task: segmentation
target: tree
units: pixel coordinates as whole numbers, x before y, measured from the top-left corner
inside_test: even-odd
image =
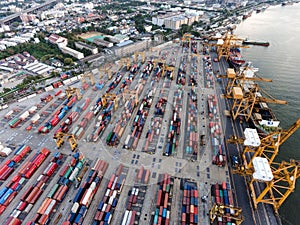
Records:
[[[65,58],[64,60],[64,64],[67,65],[73,65],[74,63],[72,59],[70,58]]]
[[[110,38],[108,37],[104,37],[104,40],[110,42]]]

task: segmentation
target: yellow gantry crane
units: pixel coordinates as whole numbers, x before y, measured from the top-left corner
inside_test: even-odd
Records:
[[[77,142],[75,136],[73,134],[69,134],[61,132],[59,132],[55,135],[54,139],[56,139],[56,144],[59,149],[64,143],[64,138],[67,137],[71,148],[73,152],[77,147]]]
[[[120,70],[123,65],[126,65],[127,70],[131,69],[130,68],[131,62],[130,58],[126,57],[128,58],[121,58],[119,61],[118,66],[118,70]]]
[[[294,190],[297,178],[300,176],[300,162],[291,159],[290,162],[283,161],[280,163],[274,162],[274,160],[279,151],[279,147],[300,127],[300,117],[288,130],[279,130],[271,133],[265,137],[260,139],[260,145],[257,147],[249,146],[245,146],[242,154],[243,164],[238,166],[234,172],[247,177],[249,188],[251,192],[251,196],[254,204],[254,208],[257,208],[258,203],[264,203],[273,205],[274,210],[277,214],[279,208],[285,200]],[[258,182],[264,182],[265,184],[263,191],[257,195],[255,186]],[[245,139],[233,137],[228,141],[232,143],[244,143]],[[256,174],[262,174],[269,169],[269,175],[263,176],[269,179],[261,179]],[[263,160],[266,162],[263,166],[257,164]]]
[[[296,181],[300,176],[300,161],[290,160],[289,162],[283,161],[280,163],[273,162],[270,166],[272,172],[273,178],[271,181],[265,182],[265,187],[263,191],[258,195],[256,195],[255,190],[254,183],[258,180],[253,177],[251,179],[248,183],[251,191],[251,196],[254,203],[254,208],[256,209],[259,203],[271,204],[276,214],[280,207],[287,198],[295,189]]]
[[[217,217],[226,217],[226,218],[234,220],[236,225],[240,225],[244,220],[244,218],[242,215],[242,209],[237,207],[221,205],[222,204],[217,204],[215,203],[209,211],[210,221],[212,225],[213,223]],[[232,214],[227,214],[225,213],[225,209],[228,209],[235,212]]]
[[[217,40],[217,43],[207,43],[206,45],[212,46],[216,46],[217,50],[218,57],[219,61],[222,57],[225,57],[226,61],[229,58],[231,50],[237,48],[249,48],[249,46],[246,46],[238,43],[240,40],[240,42],[244,40],[244,39],[239,38],[236,36],[228,33],[228,32],[222,37],[210,37],[209,40]]]
[[[287,102],[283,100],[278,100],[270,96],[270,98],[266,98],[261,95],[259,91],[257,83],[252,86],[254,87],[248,89],[248,92],[243,91],[241,87],[233,87],[232,94],[233,92],[233,102],[231,110],[231,113],[234,120],[239,116],[244,116],[247,122],[250,118],[255,105],[261,103],[266,103],[283,104],[287,104]]]
[[[161,75],[164,77],[166,72],[169,71],[170,73],[170,79],[172,79],[173,81],[175,72],[175,67],[171,66],[165,66],[164,69],[164,73]]]
[[[192,35],[189,33],[185,33],[182,38],[182,46],[183,44],[183,43],[188,42],[188,45],[189,47],[192,39]]]
[[[111,94],[108,93],[104,94],[101,98],[102,103],[102,107],[106,107],[107,105],[107,101],[113,101],[114,103],[114,109],[115,111],[118,107],[118,99],[116,94]]]
[[[68,99],[69,98],[74,94],[78,95],[77,96],[77,99],[80,100],[82,99],[82,95],[79,88],[69,87],[66,89],[65,90],[65,91],[67,95]]]
[[[105,66],[102,68],[100,68],[98,69],[100,74],[100,79],[102,79],[103,75],[103,74],[107,74],[109,81],[112,77],[112,73],[110,69],[107,65],[103,65]]]
[[[138,92],[136,90],[132,90],[124,89],[123,93],[122,94],[123,101],[126,102],[126,99],[127,101],[129,96],[129,98],[132,97],[135,99],[135,103],[137,106],[138,102]]]
[[[145,52],[135,52],[134,55],[134,62],[136,63],[138,61],[138,57],[141,56],[142,58],[142,63],[146,62],[145,61]]]
[[[242,157],[243,161],[243,165],[239,167],[237,173],[242,173],[252,174],[254,170],[253,167],[253,161],[255,157],[265,157],[271,165],[279,151],[279,147],[293,134],[295,133],[300,126],[300,118],[298,118],[296,122],[287,130],[279,130],[269,133],[267,136],[260,138],[260,145],[256,147],[257,146],[244,146]],[[240,138],[232,137],[227,141],[230,143],[236,143],[243,144],[246,138]],[[247,158],[251,158],[248,161]]]
[[[226,75],[219,75],[216,77],[221,78],[226,78],[227,80],[227,82],[225,92],[226,97],[230,98],[231,95],[232,97],[233,88],[236,87],[241,87],[244,91],[246,82],[252,81],[269,82],[273,82],[271,81],[273,80],[264,78],[256,77],[246,77],[246,71],[251,68],[248,66],[244,66],[237,74],[233,68],[228,68],[226,72]]]
[[[93,76],[92,72],[84,72],[86,73],[82,74],[81,81],[82,83],[86,83],[86,78],[89,78],[91,82],[91,85],[94,85],[95,83],[94,78],[94,74]]]

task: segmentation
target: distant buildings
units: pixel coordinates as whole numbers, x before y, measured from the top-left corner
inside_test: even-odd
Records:
[[[67,38],[65,38],[55,34],[51,34],[48,38],[48,40],[50,43],[58,45],[58,47],[60,47],[67,46],[68,42]]]
[[[84,54],[80,52],[66,46],[62,46],[61,48],[60,46],[60,49],[63,53],[68,54],[78,59],[80,59],[84,58]]]
[[[97,54],[98,52],[98,48],[94,46],[92,46],[82,42],[75,42],[75,47],[79,49],[86,49],[91,51],[93,55],[94,54]]]
[[[173,12],[165,14],[156,16],[157,17],[152,17],[152,24],[160,26],[165,26],[165,28],[168,28],[174,30],[178,30],[183,24],[192,25],[194,21],[199,21],[199,17],[197,14],[176,12]]]

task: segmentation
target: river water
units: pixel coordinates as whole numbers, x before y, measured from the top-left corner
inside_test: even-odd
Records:
[[[300,63],[300,3],[286,6],[272,6],[263,12],[257,14],[253,12],[251,17],[239,24],[235,32],[240,37],[246,37],[252,40],[267,41],[270,43],[270,47],[253,46],[241,49],[243,57],[247,60],[252,62],[254,66],[259,68],[259,73],[261,77],[273,79],[273,83],[260,83],[259,86],[261,87],[275,98],[288,101],[288,105],[281,105],[269,104],[276,116],[281,122],[281,126],[286,129],[296,121],[300,116],[300,75],[299,71]],[[296,225],[300,224],[300,179],[298,179],[295,190],[284,203],[280,209],[280,215],[284,225]],[[300,129],[281,146],[279,155],[275,159],[276,163],[282,160],[296,159],[300,160]]]

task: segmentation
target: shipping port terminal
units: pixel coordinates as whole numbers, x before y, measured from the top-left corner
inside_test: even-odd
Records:
[[[240,138],[245,137],[244,131],[250,124],[243,118],[234,119],[230,115],[233,100],[226,98],[227,79],[221,79],[219,75],[228,75],[229,66],[224,56],[217,59],[219,52],[186,34],[183,39],[166,43],[107,64],[100,68],[95,68],[77,77],[70,78],[48,87],[44,93],[33,95],[12,104],[0,111],[1,126],[0,141],[5,153],[1,158],[0,224],[130,224],[243,224],[250,225],[281,224],[279,216],[275,213],[271,204],[265,204],[257,200],[258,204],[252,204],[253,194],[247,185],[246,178],[234,171],[243,158],[243,144],[227,142],[233,137]],[[265,183],[255,181],[252,187],[259,193],[265,189]],[[298,128],[298,124],[282,136],[286,138]],[[245,165],[247,174],[249,165],[249,160]],[[296,178],[300,175],[295,169]]]

